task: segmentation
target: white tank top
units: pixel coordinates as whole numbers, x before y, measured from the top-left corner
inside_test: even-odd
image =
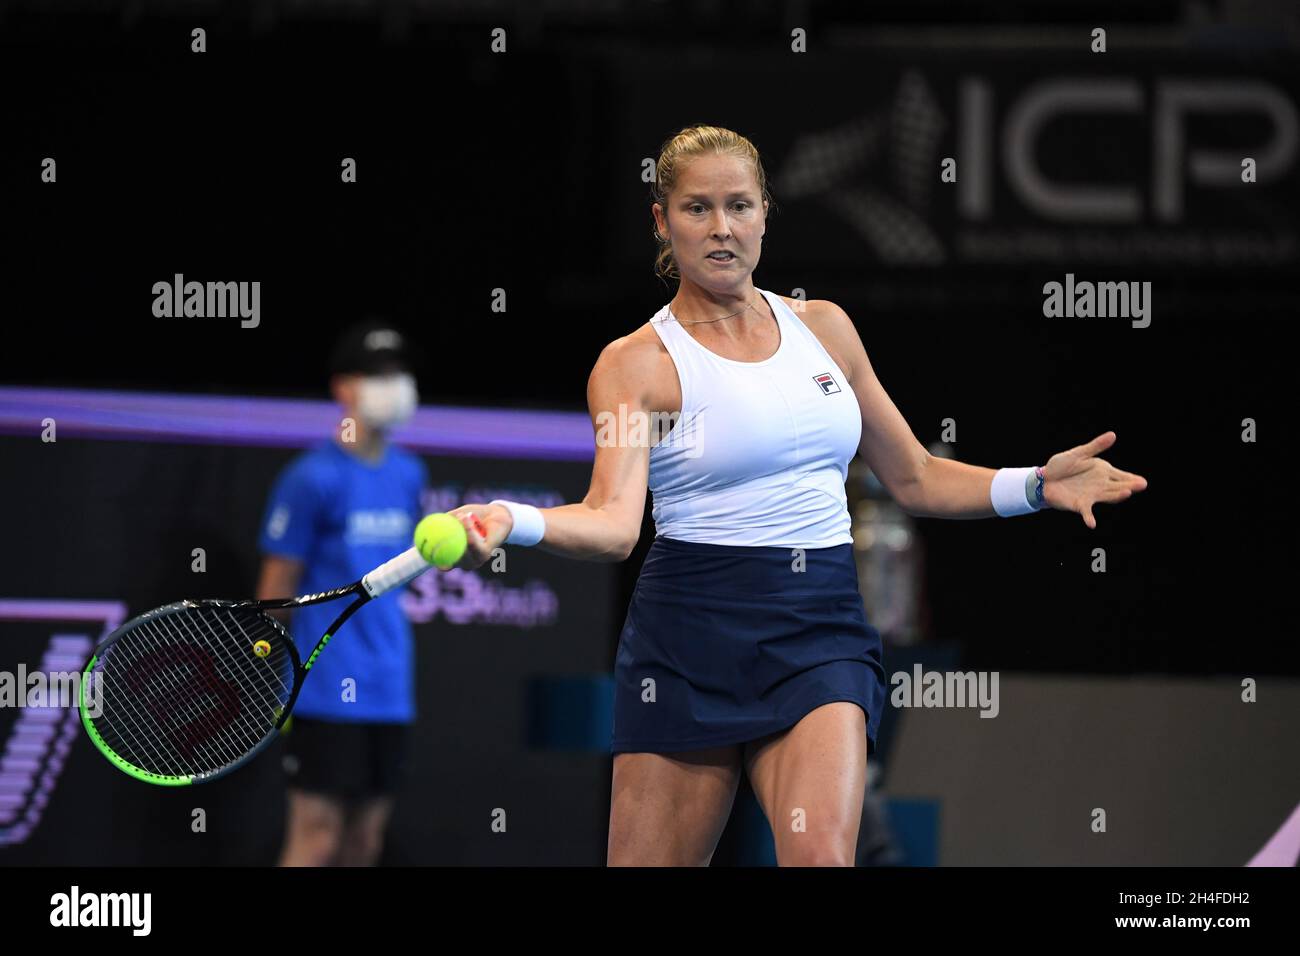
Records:
[[[649,478],[656,534],[684,541],[731,545],[819,548],[852,542],[845,488],[849,461],[856,452],[861,432],[860,408],[846,378],[814,334],[778,295],[760,289],[776,316],[782,340],[775,354],[761,362],[742,362],[719,356],[695,340],[665,305],[650,321],[676,365],[682,393],[682,415],[667,435],[650,451]]]

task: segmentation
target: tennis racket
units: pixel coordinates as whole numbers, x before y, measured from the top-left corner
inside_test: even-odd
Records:
[[[79,705],[83,725],[97,748],[119,769],[137,779],[156,785],[181,786],[213,781],[232,773],[254,758],[270,743],[284,724],[315,661],[342,626],[361,606],[432,568],[413,547],[345,587],[293,598],[255,601],[188,600],[162,606],[133,618],[108,635],[96,648],[83,672]],[[291,635],[266,611],[300,607],[353,597],[357,598],[340,613],[303,663]]]

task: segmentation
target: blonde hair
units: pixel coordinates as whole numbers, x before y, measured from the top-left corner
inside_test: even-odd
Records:
[[[657,161],[655,179],[652,185],[652,200],[661,206],[666,220],[668,208],[668,198],[675,186],[680,175],[691,160],[707,155],[730,155],[750,163],[760,190],[762,200],[768,204],[768,215],[777,208],[768,191],[766,174],[756,148],[749,139],[729,129],[704,125],[685,127],[664,142]],[[659,247],[655,261],[655,271],[662,278],[681,278],[672,250],[671,241],[661,236],[656,225],[654,234]]]

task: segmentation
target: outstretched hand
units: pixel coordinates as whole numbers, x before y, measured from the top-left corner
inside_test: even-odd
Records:
[[[1098,503],[1111,503],[1124,500],[1147,487],[1147,480],[1141,476],[1117,469],[1096,455],[1108,448],[1117,440],[1116,432],[1108,431],[1087,443],[1052,456],[1044,467],[1044,479],[1043,496],[1049,507],[1079,513],[1089,529],[1095,530],[1096,522],[1091,507]]]

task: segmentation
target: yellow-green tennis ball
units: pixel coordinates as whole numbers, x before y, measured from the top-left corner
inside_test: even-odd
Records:
[[[253,649],[256,656],[263,658],[269,655],[272,646],[266,640],[259,640],[253,645]]]
[[[457,518],[444,512],[426,515],[418,524],[414,533],[414,545],[424,559],[442,570],[447,570],[458,562],[466,550],[467,538],[465,528]]]

